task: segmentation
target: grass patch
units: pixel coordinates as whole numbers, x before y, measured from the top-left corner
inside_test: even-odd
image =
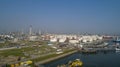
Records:
[[[32,59],[32,61],[36,62],[40,61],[51,58],[52,57],[59,56],[56,54],[51,54],[53,55],[48,55],[43,57],[35,58],[37,59]]]
[[[18,48],[15,49],[3,50],[0,51],[0,55],[1,55],[6,57],[11,55],[16,56],[24,56],[23,52],[25,52],[33,50],[35,48],[29,47],[24,47],[26,48],[16,49]]]
[[[41,57],[34,59],[32,59],[32,61],[37,62],[45,60],[51,58],[59,56],[59,54],[53,54],[49,55],[46,56],[42,57]],[[75,50],[76,49],[71,49],[73,50],[69,50],[63,51],[65,52],[61,54],[61,55]]]
[[[8,50],[0,51],[0,55],[4,56],[5,57],[12,55],[15,56],[24,56],[24,55],[21,50],[15,49],[11,49],[13,50]]]
[[[30,52],[34,52],[34,50],[42,51],[46,51],[45,48],[52,50],[51,47],[44,45],[46,46],[36,47],[26,47],[18,49],[19,48],[5,50],[1,50],[0,53],[1,56],[5,56],[6,57],[10,55],[17,56],[24,56],[23,52],[27,52],[25,53],[32,51]]]

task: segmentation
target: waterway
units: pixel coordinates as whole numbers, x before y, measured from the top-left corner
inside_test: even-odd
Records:
[[[43,65],[45,67],[57,67],[59,65],[66,64],[70,61],[72,61],[76,59],[81,59],[81,60],[83,63],[83,67],[120,67],[120,51],[107,51],[103,52],[99,52],[95,54],[83,54],[79,52],[75,53],[65,57],[59,59],[54,61],[52,61]],[[113,43],[109,43],[109,45],[113,45]]]
[[[82,54],[78,52],[71,55],[65,57],[51,62],[44,64],[44,67],[57,67],[57,65],[65,64],[71,60],[72,61],[79,58],[80,59],[81,59],[84,64],[83,67],[120,67],[120,51],[115,52],[117,51],[111,51],[109,52],[100,52],[96,54]]]

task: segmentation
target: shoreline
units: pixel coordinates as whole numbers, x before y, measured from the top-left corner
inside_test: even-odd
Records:
[[[72,54],[77,52],[77,50],[72,51],[67,53],[64,53],[55,57],[52,57],[48,59],[41,61],[35,63],[36,67],[37,66],[50,62],[64,57]]]

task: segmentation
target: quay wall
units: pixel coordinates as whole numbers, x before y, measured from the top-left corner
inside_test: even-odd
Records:
[[[72,54],[77,52],[77,50],[75,50],[64,54],[60,54],[59,56],[54,57],[41,61],[40,61],[34,64],[38,66],[39,66],[39,65],[47,63],[61,58]]]

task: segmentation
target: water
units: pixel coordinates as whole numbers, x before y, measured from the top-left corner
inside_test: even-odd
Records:
[[[83,67],[120,67],[120,51],[117,52],[113,51],[111,52],[100,52],[96,54],[82,54],[78,52],[79,53],[75,53],[71,55],[65,57],[51,62],[44,64],[45,67],[57,67],[57,65],[64,64],[65,64],[71,60],[71,61],[77,59],[77,58],[81,59],[84,64]]]

